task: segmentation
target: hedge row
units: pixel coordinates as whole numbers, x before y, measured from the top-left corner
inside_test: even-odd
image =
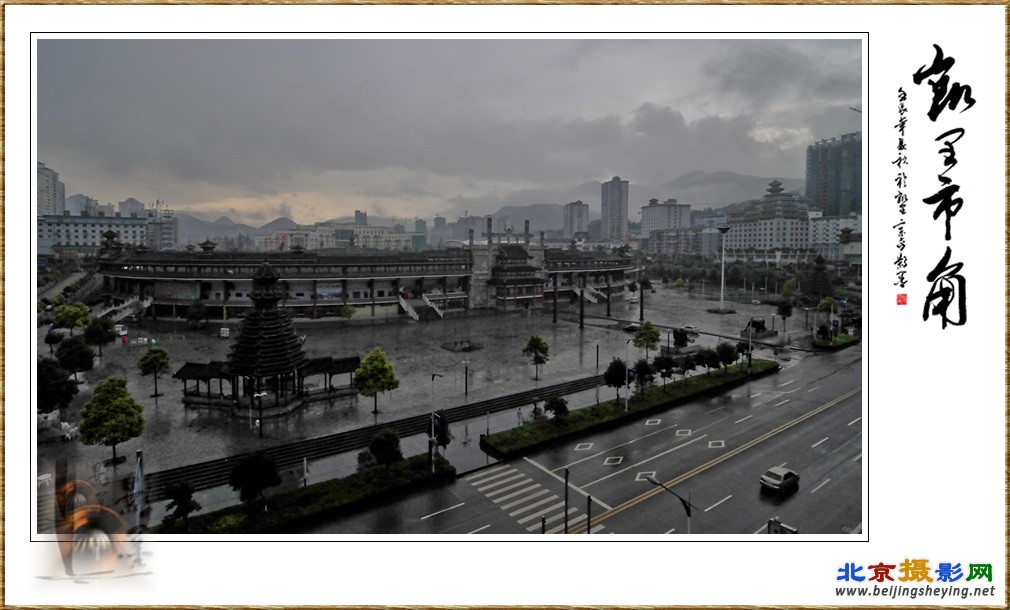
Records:
[[[833,341],[826,341],[815,339],[813,345],[818,349],[832,351],[842,349],[856,344],[860,342],[860,337],[843,334],[839,334]]]
[[[281,492],[267,497],[269,512],[264,512],[260,503],[254,504],[252,508],[243,505],[233,506],[210,513],[190,517],[188,533],[220,534],[283,532],[299,525],[304,525],[368,507],[382,500],[455,478],[456,469],[441,456],[436,456],[434,473],[429,466],[426,454],[420,454],[388,466],[376,466],[341,479],[336,479]],[[164,523],[152,529],[150,533],[167,534],[188,532],[180,521],[173,524]]]
[[[630,401],[626,412],[624,404],[611,400],[572,411],[562,419],[540,420],[482,438],[480,447],[492,455],[501,458],[511,458],[569,437],[621,423],[625,420],[735,386],[754,378],[778,371],[780,367],[776,362],[754,358],[749,376],[746,363],[736,364],[721,370],[686,378],[663,386],[655,386],[646,390],[644,398],[636,393]]]

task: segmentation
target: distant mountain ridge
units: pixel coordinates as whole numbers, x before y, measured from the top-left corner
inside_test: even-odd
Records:
[[[744,175],[725,171],[707,172],[695,170],[686,173],[673,180],[657,185],[641,185],[632,181],[629,185],[629,221],[638,223],[640,210],[652,197],[662,201],[673,198],[679,203],[691,205],[693,209],[718,208],[764,197],[769,182],[778,179],[786,192],[803,192],[804,181],[800,179]],[[557,196],[559,201],[504,205],[491,214],[495,221],[495,230],[499,230],[501,218],[508,218],[508,225],[521,233],[525,220],[529,220],[531,232],[563,229],[563,206],[578,199],[589,205],[589,220],[600,218],[601,181],[586,181]],[[190,214],[176,212],[175,216],[179,221],[180,246],[200,242],[208,238],[213,240],[236,239],[240,233],[249,237],[297,227],[298,223],[286,217],[276,219],[257,228],[246,224],[236,223],[226,216],[207,222]],[[368,215],[368,224],[378,226],[404,224],[406,231],[413,231],[413,215],[400,218]],[[324,221],[332,223],[354,223],[354,216],[343,216]],[[447,222],[455,222],[456,218],[446,213]],[[430,229],[432,220],[426,217]]]

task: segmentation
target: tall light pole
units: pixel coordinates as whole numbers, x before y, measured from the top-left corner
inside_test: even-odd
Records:
[[[725,272],[725,252],[726,246],[725,242],[726,240],[725,235],[730,230],[730,226],[722,226],[717,228],[721,234],[722,249],[721,260],[721,274],[720,303],[719,312],[721,315],[724,311]]]
[[[686,512],[687,518],[687,534],[691,535],[691,508],[698,508],[690,503],[690,499],[685,499],[678,494],[667,487],[659,481],[652,475],[648,475],[647,480],[653,484],[661,487],[678,498],[681,502]]]
[[[253,393],[253,398],[257,400],[258,404],[259,414],[259,419],[257,420],[258,428],[259,438],[263,439],[263,424],[262,401],[262,397],[267,395],[266,391],[261,392]],[[258,379],[257,384],[258,386]]]
[[[464,368],[464,394],[466,398],[468,395],[468,369],[469,361],[465,359],[463,362]]]

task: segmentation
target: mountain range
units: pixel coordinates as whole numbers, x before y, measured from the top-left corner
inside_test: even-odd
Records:
[[[777,178],[786,192],[803,193],[804,180],[776,177],[760,177],[721,171],[713,172],[691,171],[671,181],[654,186],[629,183],[629,216],[632,223],[637,221],[641,207],[648,204],[649,199],[656,198],[662,202],[672,198],[697,210],[708,208],[718,209],[729,205],[763,197],[770,181]],[[531,231],[552,230],[563,228],[563,206],[571,201],[580,200],[589,205],[590,221],[600,217],[600,202],[601,182],[587,181],[556,197],[568,200],[532,203],[524,205],[512,204],[503,206],[491,214],[497,220],[507,216],[509,225],[520,231],[525,220],[530,220]],[[181,245],[200,242],[208,238],[214,240],[235,239],[241,234],[249,237],[297,227],[298,223],[288,217],[281,217],[259,227],[236,223],[224,216],[212,221],[206,221],[190,214],[176,212]],[[403,219],[369,215],[368,224],[380,226],[391,226],[404,222],[408,231],[414,230],[412,221],[405,223]],[[328,222],[353,222],[353,216],[332,218]],[[453,222],[457,220],[447,214],[447,222]]]

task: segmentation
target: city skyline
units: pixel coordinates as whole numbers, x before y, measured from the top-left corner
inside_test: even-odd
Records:
[[[307,224],[352,214],[356,208],[377,216],[422,217],[490,214],[503,205],[568,204],[572,187],[618,175],[638,184],[658,184],[694,170],[796,178],[804,176],[807,145],[859,129],[860,117],[847,108],[861,103],[861,44],[859,40],[542,40],[530,41],[350,40],[43,40],[39,42],[38,159],[59,173],[68,194],[81,193],[112,203],[131,197],[147,202],[160,199],[179,212],[256,224],[286,215]],[[595,218],[600,201],[586,200]]]

